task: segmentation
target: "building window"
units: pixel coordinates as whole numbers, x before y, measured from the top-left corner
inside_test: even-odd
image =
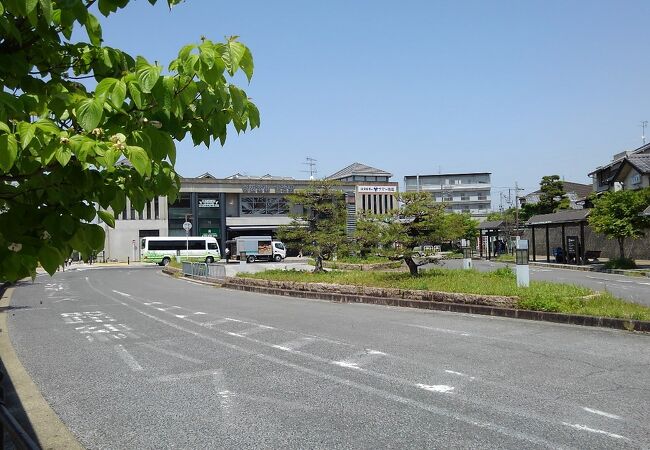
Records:
[[[460,193],[460,199],[464,201],[466,201],[470,200],[470,197],[468,193],[464,192],[462,193]]]
[[[241,215],[287,215],[289,212],[289,206],[285,197],[269,196],[257,196],[253,197],[241,197]]]

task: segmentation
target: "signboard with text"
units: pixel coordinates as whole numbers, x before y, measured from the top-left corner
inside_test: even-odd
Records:
[[[201,208],[218,208],[219,206],[219,200],[217,199],[199,199],[198,202],[198,207]]]
[[[357,186],[357,192],[362,193],[397,193],[397,186]]]

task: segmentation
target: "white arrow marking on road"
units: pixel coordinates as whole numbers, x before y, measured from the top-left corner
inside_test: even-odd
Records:
[[[417,384],[416,386],[422,389],[433,392],[444,393],[448,393],[452,392],[455,388],[451,386],[445,385],[433,385]]]
[[[602,434],[617,439],[630,440],[623,436],[602,430],[596,429],[591,428],[584,425],[576,424],[571,424],[564,422],[562,422],[563,425],[571,427],[578,430],[585,431],[593,433]]]
[[[621,417],[614,414],[609,413],[599,410],[586,407],[583,407],[583,411],[584,410],[588,412],[606,417],[619,420],[621,419]]]

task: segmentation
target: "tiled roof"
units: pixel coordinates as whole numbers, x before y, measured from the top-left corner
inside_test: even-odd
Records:
[[[503,221],[485,221],[481,223],[480,223],[477,228],[483,230],[493,230],[500,229],[503,224]]]
[[[567,223],[573,223],[586,222],[590,212],[590,209],[583,209],[575,210],[572,209],[568,210],[562,210],[555,213],[536,215],[530,218],[526,223],[527,226],[548,224],[549,225]]]
[[[650,173],[650,154],[638,154],[636,155],[630,155],[627,159],[640,173],[645,174]]]
[[[578,183],[563,181],[563,188],[566,193],[575,193],[578,198],[583,198],[589,195],[593,190],[593,186],[590,184],[586,184]],[[533,195],[537,195],[542,194],[541,189],[530,193],[525,196],[526,197]]]
[[[598,167],[593,171],[588,174],[590,176],[602,170],[613,166],[622,161],[622,160],[631,156],[635,156],[641,154],[647,154],[650,150],[650,142],[626,154],[622,154],[621,157],[617,158],[606,164]]]
[[[648,206],[642,213],[642,215],[646,216],[650,216],[650,206]]]
[[[232,180],[236,179],[245,180],[294,180],[294,178],[290,177],[272,176],[274,175],[267,174],[263,176],[256,176],[244,175],[237,173],[232,175],[224,178],[227,180]]]
[[[326,178],[331,180],[336,179],[342,179],[347,177],[356,175],[369,176],[375,176],[390,177],[394,176],[391,173],[356,162],[331,175]]]

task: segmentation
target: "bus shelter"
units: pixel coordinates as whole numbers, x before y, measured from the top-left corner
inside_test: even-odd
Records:
[[[561,248],[565,262],[571,261],[577,264],[584,264],[586,260],[585,257],[585,227],[587,224],[590,210],[586,209],[572,210],[562,210],[555,213],[536,215],[531,217],[525,224],[531,231],[531,246],[532,260],[537,262],[537,242],[536,237],[542,231],[545,235],[546,262],[551,262],[551,256],[555,255],[557,260],[557,253],[554,253],[556,249]],[[551,247],[551,230],[556,230],[561,229],[561,236],[558,243],[560,247]],[[577,230],[570,235],[567,234],[567,227],[571,230]],[[554,252],[550,251],[553,248]]]
[[[479,249],[480,257],[483,258],[485,253],[486,259],[490,260],[491,259],[493,244],[505,230],[504,221],[486,221],[478,224],[479,236]],[[484,242],[485,239],[486,245]]]

